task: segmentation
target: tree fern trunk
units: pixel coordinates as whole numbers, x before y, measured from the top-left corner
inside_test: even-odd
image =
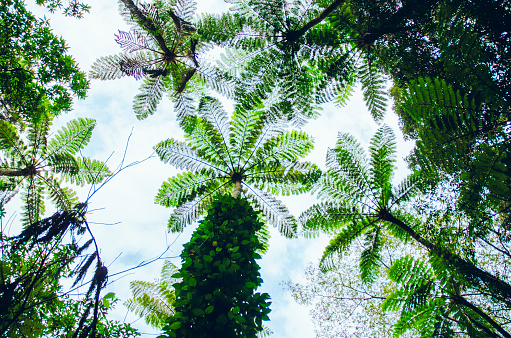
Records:
[[[236,181],[235,183],[235,187],[233,192],[232,193],[232,197],[234,198],[238,198],[238,197],[241,193],[242,189],[242,185],[241,181]]]
[[[466,307],[473,311],[487,322],[506,338],[511,338],[511,335],[506,331],[496,322],[489,316],[473,304],[465,299],[464,297],[457,295],[452,297],[453,300],[458,304]],[[492,336],[496,336],[498,335],[494,335]]]
[[[14,170],[4,169],[0,169],[0,176],[19,177],[24,177],[29,176],[36,173],[36,172],[35,168],[31,167],[26,168]]]
[[[500,294],[499,299],[511,305],[511,285],[495,276],[477,267],[472,263],[429,241],[423,238],[407,225],[403,222],[397,219],[386,210],[380,212],[379,216],[382,220],[390,222],[396,225],[402,229],[415,240],[427,248],[430,253],[440,258],[448,265],[456,269],[475,287],[479,286],[481,283],[491,290],[491,294],[494,295]]]

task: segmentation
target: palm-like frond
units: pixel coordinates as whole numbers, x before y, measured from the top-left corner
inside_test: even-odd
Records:
[[[204,39],[229,48],[222,61],[222,68],[229,73],[242,79],[238,85],[237,98],[241,99],[256,95],[269,99],[264,105],[278,107],[275,111],[278,118],[286,117],[293,125],[302,125],[308,120],[317,116],[316,109],[318,104],[334,98],[338,88],[342,88],[348,77],[350,81],[355,75],[355,71],[350,62],[342,62],[345,53],[334,47],[340,45],[330,30],[325,28],[318,16],[322,15],[325,10],[316,3],[304,1],[254,1],[232,0],[231,12],[218,16],[204,16],[199,24],[199,35]],[[337,0],[334,6],[328,8],[328,14],[343,3]],[[340,67],[347,76],[339,76]]]
[[[44,182],[45,189],[48,193],[48,197],[56,207],[60,210],[71,210],[79,202],[77,194],[71,189],[67,187],[62,187],[61,182],[50,174],[46,174],[39,178]]]
[[[195,149],[187,143],[172,139],[168,139],[157,144],[154,149],[157,154],[163,162],[171,164],[179,169],[183,169],[192,171],[196,171],[204,169],[216,168],[200,156],[197,150]]]
[[[263,190],[260,190],[254,187],[248,186],[248,190],[247,198],[257,205],[269,223],[276,227],[280,233],[289,238],[297,237],[297,223],[295,218],[290,213],[286,206],[279,200],[278,200],[272,195]]]
[[[21,215],[21,220],[23,224],[32,224],[38,220],[40,220],[45,211],[44,202],[44,193],[45,187],[42,182],[31,177],[26,184],[24,191],[22,191],[21,196],[23,203]]]
[[[46,156],[51,157],[55,155],[59,155],[68,154],[72,155],[77,153],[81,149],[88,144],[94,128],[96,124],[95,120],[88,118],[80,118],[68,122],[67,125],[61,128],[48,143],[46,151]]]
[[[185,172],[169,179],[163,183],[155,199],[155,202],[166,207],[178,207],[184,203],[194,201],[199,195],[199,197],[205,192],[209,190],[215,190],[219,185],[219,178],[214,170],[210,169],[208,170],[204,169],[204,170],[192,172]]]
[[[173,284],[179,281],[171,276],[178,272],[177,267],[169,261],[165,261],[161,273],[160,279],[154,282],[138,281],[131,281],[130,288],[134,297],[124,302],[128,309],[139,316],[144,318],[149,325],[161,329],[164,325],[166,319],[174,313],[174,303],[176,298],[174,293]]]
[[[368,228],[373,227],[377,220],[373,218],[361,218],[358,214],[356,219],[350,222],[346,222],[344,226],[330,242],[328,246],[325,249],[320,262],[320,268],[324,271],[334,268],[334,266],[337,256],[348,250],[352,242],[366,232]]]
[[[63,181],[69,182],[76,185],[83,186],[86,184],[93,184],[98,183],[102,181],[112,173],[110,171],[104,162],[97,160],[81,157],[75,159],[77,166],[77,170],[70,173],[60,172]]]
[[[351,223],[361,221],[360,216],[361,212],[355,204],[347,202],[347,204],[323,202],[312,206],[300,215],[299,221],[303,228],[303,235],[306,237],[315,237],[321,233],[332,234],[336,234],[340,228]]]
[[[206,210],[217,193],[233,193],[235,182],[241,183],[245,186],[244,193],[249,200],[260,208],[270,224],[274,225],[284,234],[291,237],[296,235],[296,221],[282,203],[269,194],[272,193],[293,194],[309,191],[321,174],[319,169],[313,164],[296,162],[300,157],[306,155],[312,148],[312,138],[301,132],[284,132],[282,122],[273,123],[265,119],[259,104],[255,107],[250,107],[247,101],[237,105],[230,121],[218,100],[208,97],[202,99],[197,110],[198,117],[191,118],[185,129],[186,144],[171,139],[158,144],[155,149],[162,161],[190,171],[183,173],[164,182],[156,198],[156,202],[168,207],[176,207],[169,222],[169,226],[172,231],[180,231],[185,226],[198,219]]]
[[[381,251],[384,242],[383,235],[379,226],[375,226],[377,227],[373,227],[365,233],[365,240],[364,244],[365,248],[361,253],[360,262],[361,280],[365,283],[369,284],[375,281],[377,276],[378,266],[381,259],[380,251]]]
[[[358,70],[358,76],[362,85],[363,95],[364,93],[364,99],[369,110],[372,115],[374,120],[378,122],[382,120],[384,116],[387,104],[387,95],[385,89],[386,80],[384,77],[369,60],[364,60],[364,61]]]
[[[196,29],[191,22],[196,6],[195,0],[163,1],[155,1],[151,4],[134,2],[133,0],[119,0],[121,14],[127,23],[132,25],[131,32],[120,31],[115,40],[125,52],[119,54],[100,58],[92,65],[91,77],[105,80],[109,80],[127,76],[133,77],[137,80],[143,79],[139,94],[135,96],[133,106],[134,111],[138,119],[144,119],[155,112],[160,101],[164,90],[172,91],[171,99],[181,100],[181,94],[203,93],[204,84],[228,96],[232,95],[231,80],[228,75],[198,57],[198,52],[209,48],[208,44],[204,43],[195,36]],[[182,115],[178,111],[178,118]]]
[[[22,159],[26,156],[26,147],[16,129],[12,124],[4,120],[0,120],[0,149],[5,152],[7,156]]]
[[[145,77],[140,87],[140,93],[135,96],[133,106],[134,111],[136,115],[137,119],[141,120],[146,118],[154,113],[158,104],[161,100],[164,88],[164,82],[161,76],[155,77]]]

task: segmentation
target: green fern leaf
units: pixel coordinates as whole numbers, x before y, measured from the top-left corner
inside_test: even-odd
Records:
[[[88,144],[94,128],[96,124],[96,121],[92,119],[87,119],[82,118],[70,121],[69,121],[66,126],[61,128],[49,142],[47,147],[46,156],[50,157],[62,155],[72,155],[77,153],[81,149]]]

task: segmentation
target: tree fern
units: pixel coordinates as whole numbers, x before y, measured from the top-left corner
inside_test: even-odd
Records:
[[[172,178],[163,183],[156,198],[156,202],[165,206],[177,207],[171,217],[169,227],[172,231],[180,230],[204,214],[217,192],[233,193],[244,186],[243,194],[262,211],[269,223],[275,226],[285,235],[291,237],[296,234],[296,222],[284,205],[270,194],[274,193],[295,194],[309,190],[320,175],[319,169],[314,164],[297,162],[299,158],[305,156],[312,148],[312,140],[306,133],[294,131],[284,132],[285,123],[266,120],[263,112],[257,107],[250,107],[243,103],[237,104],[231,120],[227,117],[227,113],[216,99],[206,97],[201,100],[197,110],[198,116],[190,120],[195,122],[185,130],[186,143],[170,139],[161,142],[153,148],[163,161],[189,171]]]
[[[236,96],[244,98],[255,95],[262,97],[267,107],[274,105],[280,107],[280,117],[285,116],[296,125],[301,126],[309,119],[316,116],[317,105],[334,98],[336,92],[353,78],[354,68],[348,63],[343,64],[344,54],[337,49],[338,44],[334,33],[323,27],[322,19],[342,5],[342,1],[336,1],[326,8],[322,8],[317,4],[306,1],[287,2],[289,1],[232,1],[231,12],[218,16],[204,16],[199,24],[199,35],[204,39],[232,49],[227,51],[223,59],[224,70],[238,77],[239,81]],[[332,71],[336,66],[338,71]]]
[[[358,77],[362,86],[362,88],[366,105],[375,121],[381,121],[385,113],[387,102],[387,96],[385,88],[386,79],[376,68],[373,64],[370,59],[363,61],[358,70]]]
[[[208,45],[197,39],[195,27],[191,24],[196,6],[195,1],[191,0],[169,1],[155,1],[151,4],[142,3],[136,4],[131,0],[119,0],[121,15],[132,27],[130,32],[119,31],[115,39],[123,50],[121,54],[99,58],[93,65],[91,73],[92,77],[107,80],[119,78],[123,76],[131,76],[138,80],[143,79],[139,94],[135,96],[133,106],[137,118],[144,119],[155,112],[165,90],[172,92],[171,97],[174,101],[179,101],[182,94],[197,91],[201,82],[208,84],[223,94],[229,94],[229,83],[230,79],[205,61],[200,59],[197,54],[201,50],[206,50]]]
[[[370,161],[361,145],[351,135],[344,133],[339,133],[336,147],[327,152],[327,172],[322,175],[315,187],[319,198],[325,202],[310,208],[300,216],[300,222],[303,226],[304,233],[309,236],[320,231],[329,234],[336,234],[326,249],[321,262],[322,269],[332,268],[333,255],[341,253],[349,248],[354,239],[365,236],[366,248],[360,261],[361,275],[365,282],[370,283],[377,269],[379,258],[379,252],[388,235],[381,231],[384,227],[392,231],[395,236],[399,237],[403,236],[402,230],[386,221],[382,214],[399,210],[401,202],[409,200],[418,192],[412,187],[418,183],[418,176],[410,176],[403,182],[409,189],[392,190],[391,182],[393,175],[395,156],[395,138],[391,129],[383,125],[372,138],[370,148]]]
[[[444,265],[439,265],[439,260],[430,264],[424,260],[416,259],[410,256],[406,256],[395,261],[388,271],[389,278],[399,286],[386,299],[382,305],[383,311],[401,311],[400,319],[396,323],[394,327],[394,336],[399,336],[412,328],[416,329],[422,336],[445,337],[454,337],[456,331],[461,330],[470,337],[489,336],[496,336],[494,330],[505,336],[509,336],[501,324],[495,321],[469,300],[471,295],[470,291],[466,297],[463,293],[466,285],[460,280]]]
[[[111,173],[105,164],[96,160],[77,158],[75,154],[88,143],[95,125],[95,121],[91,119],[78,119],[68,122],[66,126],[56,132],[53,138],[48,140],[49,128],[51,124],[51,118],[43,115],[40,119],[34,120],[27,127],[27,143],[16,133],[12,126],[7,125],[5,121],[0,121],[0,146],[7,161],[1,161],[0,175],[12,178],[12,184],[23,188],[22,198],[24,202],[22,217],[25,224],[31,224],[39,220],[44,212],[44,194],[61,210],[68,210],[74,207],[78,201],[76,195],[71,189],[61,186],[63,180],[80,185],[87,183],[98,183]]]

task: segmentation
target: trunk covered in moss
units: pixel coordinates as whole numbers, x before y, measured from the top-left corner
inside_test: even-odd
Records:
[[[175,314],[167,320],[167,326],[163,329],[169,337],[256,337],[257,333],[262,330],[262,320],[268,320],[269,306],[269,295],[254,292],[262,282],[259,272],[259,267],[255,260],[261,257],[256,252],[264,247],[255,233],[263,227],[258,216],[246,200],[229,196],[219,196],[213,204],[206,217],[193,234],[189,243],[185,244],[182,254],[182,266],[179,273],[172,277],[183,278],[181,282],[174,285],[176,294]]]

